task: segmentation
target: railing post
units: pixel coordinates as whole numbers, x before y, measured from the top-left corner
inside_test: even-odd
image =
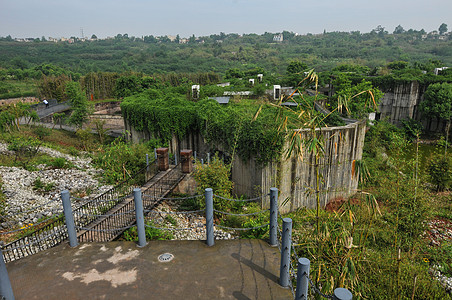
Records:
[[[309,259],[305,258],[299,258],[298,260],[297,275],[297,281],[296,294],[295,299],[298,300],[307,300],[308,298],[308,288],[309,280],[308,282],[310,267],[310,263]]]
[[[194,151],[194,159],[196,162],[197,156],[197,151]]]
[[[156,161],[157,159],[157,151],[155,147],[154,149],[154,157]]]
[[[0,297],[2,297],[2,299],[8,300],[12,300],[16,299],[14,297],[12,288],[8,273],[7,271],[5,262],[3,256],[1,249],[0,251],[1,258],[0,263]]]
[[[205,191],[206,211],[206,242],[208,246],[213,246],[214,244],[214,236],[213,215],[213,190],[210,188],[206,188]]]
[[[277,229],[278,207],[278,189],[276,188],[270,188],[270,245],[273,246],[277,246],[278,241],[277,240]]]
[[[284,287],[288,287],[290,278],[289,274],[290,270],[290,256],[291,248],[292,226],[292,219],[288,218],[284,218],[283,221],[282,243],[281,252],[280,278],[280,285]]]
[[[65,190],[61,192],[61,196],[65,218],[66,225],[68,232],[69,243],[70,247],[75,247],[79,244],[78,243],[75,226],[74,218],[72,213],[72,209],[70,199],[70,195],[68,190]]]
[[[175,162],[176,167],[177,165],[177,153],[174,154]]]
[[[144,247],[146,244],[145,228],[144,224],[143,205],[142,200],[141,189],[139,188],[134,188],[133,193],[135,205],[135,211],[137,227],[138,241],[138,247]]]
[[[347,289],[343,288],[337,288],[334,290],[333,299],[336,300],[352,300],[353,297],[351,292]]]
[[[210,153],[207,153],[207,163],[210,164]]]
[[[204,165],[204,161],[201,157],[201,164]]]
[[[148,181],[149,177],[148,179],[149,173],[149,154],[146,154],[146,169],[145,176],[145,180]]]

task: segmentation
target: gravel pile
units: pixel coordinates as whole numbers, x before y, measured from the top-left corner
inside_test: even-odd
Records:
[[[444,242],[452,240],[452,222],[447,219],[434,219],[427,223],[428,229],[424,234],[424,237],[429,238],[431,247],[436,247],[441,246]],[[448,277],[441,273],[439,266],[433,266],[429,271],[431,275],[441,283],[448,293],[452,295],[452,277]]]
[[[191,214],[178,213],[174,206],[166,203],[161,203],[153,213],[149,215],[149,219],[153,221],[158,228],[172,228],[176,230],[171,230],[173,236],[173,240],[206,240],[206,221],[205,216],[201,213]],[[230,233],[224,231],[218,228],[214,228],[214,235],[216,240],[236,239],[236,236]],[[168,219],[172,221],[171,223]]]
[[[43,165],[38,165],[38,171],[28,171],[21,168],[0,166],[0,171],[3,181],[3,191],[6,196],[7,206],[7,221],[0,224],[0,229],[4,229],[31,224],[37,223],[40,218],[47,216],[49,217],[62,211],[62,206],[60,198],[61,191],[65,190],[69,190],[72,195],[84,195],[86,199],[91,198],[108,190],[112,186],[101,186],[95,177],[102,171],[92,167],[90,158],[84,158],[71,156],[46,147],[41,147],[40,151],[54,157],[63,157],[74,165],[75,169],[53,169]],[[0,143],[0,153],[13,155],[12,151],[8,151],[6,144]]]

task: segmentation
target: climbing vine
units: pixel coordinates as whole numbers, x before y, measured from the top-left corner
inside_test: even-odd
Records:
[[[192,101],[187,99],[184,89],[164,88],[160,89],[150,89],[138,95],[129,97],[122,102],[121,107],[124,116],[137,131],[147,131],[155,137],[165,141],[169,140],[174,136],[181,138],[189,132],[199,132],[203,136],[207,143],[222,145],[228,151],[232,153],[235,146],[237,152],[242,159],[246,160],[253,156],[260,162],[266,162],[277,158],[281,154],[284,138],[277,130],[276,116],[277,111],[273,106],[255,100],[241,99],[236,102],[232,101],[227,105],[220,105],[216,101],[205,98],[197,102]],[[263,108],[259,119],[253,119],[261,104]]]

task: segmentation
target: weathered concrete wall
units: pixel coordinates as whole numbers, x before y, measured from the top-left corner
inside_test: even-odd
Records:
[[[314,156],[308,154],[305,149],[303,161],[295,157],[283,158],[279,161],[271,162],[264,166],[259,164],[253,159],[242,161],[238,156],[234,156],[231,173],[234,184],[234,193],[238,195],[244,195],[252,197],[268,193],[271,187],[277,187],[280,191],[280,203],[289,198],[286,204],[281,209],[282,213],[295,210],[300,207],[307,207],[312,208],[316,207],[315,186],[316,180]],[[320,206],[325,206],[329,200],[339,197],[347,197],[354,193],[358,184],[358,179],[352,177],[352,161],[361,159],[366,127],[364,123],[357,122],[346,126],[326,128],[320,130],[325,142],[325,156],[319,159],[320,188]],[[220,145],[208,145],[199,133],[190,133],[182,139],[173,138],[169,147],[171,153],[178,153],[183,149],[190,149],[196,151],[200,154],[209,152],[213,153],[224,150]],[[146,140],[150,134],[136,131],[127,124],[126,128],[131,133],[132,141]],[[305,139],[309,138],[310,130],[302,130],[302,135]],[[262,203],[263,207],[269,207],[267,196]]]
[[[416,80],[408,84],[402,84],[395,87],[393,91],[384,92],[384,95],[379,105],[380,117],[382,119],[388,119],[389,122],[395,125],[401,125],[401,121],[411,118],[418,119],[418,108],[423,92],[420,91],[419,83]]]
[[[101,120],[105,121],[104,128],[107,129],[122,129],[124,126],[124,120],[122,116],[120,115],[116,115],[98,114],[94,114],[89,116],[90,121],[97,120]],[[91,127],[95,127],[94,125]]]
[[[423,95],[425,91],[425,88],[421,87],[417,81],[412,81],[414,82],[398,85],[392,90],[388,91],[384,91],[384,96],[381,101],[379,106],[380,118],[382,120],[386,119],[391,123],[397,126],[402,126],[402,120],[413,119],[420,121],[424,125],[425,130],[435,132],[444,132],[446,122],[441,120],[431,119],[423,119],[421,114],[419,111],[419,105],[423,100]]]
[[[14,98],[4,99],[0,99],[0,106],[9,105],[20,102],[25,103],[35,103],[40,102],[39,98],[35,97],[23,97],[19,98]]]
[[[358,183],[358,178],[352,175],[352,171],[353,161],[361,159],[366,127],[365,123],[360,122],[345,126],[328,128],[322,128],[320,131],[324,140],[325,150],[325,155],[319,158],[317,163],[319,172],[319,187],[320,205],[323,207],[332,199],[339,197],[347,197],[351,195],[356,191]],[[280,203],[283,203],[286,198],[290,199],[281,209],[282,213],[292,211],[300,207],[305,207],[312,208],[316,207],[316,195],[315,190],[317,178],[315,164],[315,156],[304,150],[303,160],[296,157],[284,158],[276,163],[269,164],[261,170],[261,181],[262,193],[266,193],[272,185],[279,188],[280,192]],[[311,132],[308,130],[302,130],[302,139],[308,139]],[[269,206],[268,200],[262,204],[265,208]]]

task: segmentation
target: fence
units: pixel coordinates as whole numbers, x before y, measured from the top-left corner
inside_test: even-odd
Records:
[[[337,288],[333,291],[333,295],[329,295],[322,293],[309,276],[310,266],[310,261],[306,258],[299,258],[295,249],[292,243],[292,219],[288,218],[281,219],[282,223],[282,230],[277,229],[280,237],[278,241],[278,247],[281,252],[280,277],[280,284],[284,287],[288,287],[290,288],[295,299],[308,299],[309,285],[310,285],[313,292],[324,298],[336,300],[352,300],[352,295],[350,291],[344,288]],[[293,261],[291,258],[291,251],[295,258],[295,262],[298,264],[296,269],[293,265]],[[296,281],[296,289],[294,292],[292,281]]]
[[[270,209],[248,214],[236,214],[215,209],[214,204],[214,197],[225,201],[244,202],[256,201],[268,195],[252,199],[230,199],[214,195],[212,189],[206,189],[204,195],[180,198],[163,198],[164,196],[156,191],[142,193],[141,188],[133,188],[133,205],[127,207],[125,212],[114,212],[113,214],[119,216],[135,214],[136,225],[116,229],[97,229],[92,231],[100,233],[118,230],[123,230],[137,226],[138,246],[143,247],[147,244],[145,231],[146,227],[162,230],[180,231],[193,229],[193,227],[182,228],[172,227],[158,227],[145,222],[145,216],[157,213],[152,209],[145,209],[150,206],[154,209],[161,200],[182,200],[193,198],[205,197],[205,209],[177,212],[157,212],[161,214],[186,214],[199,215],[204,214],[206,219],[205,226],[205,237],[207,246],[215,246],[215,226],[227,230],[254,230],[268,227],[270,245],[278,247],[281,253],[280,272],[280,285],[291,289],[295,299],[308,299],[308,292],[309,284],[314,292],[325,298],[340,300],[352,300],[352,294],[347,289],[341,288],[335,289],[333,295],[323,294],[315,285],[309,276],[310,261],[305,258],[299,258],[292,244],[292,221],[289,217],[282,219],[278,212],[278,191],[275,187],[270,189]],[[236,216],[247,216],[263,214],[269,211],[268,223],[254,227],[244,228],[231,228],[214,223],[214,213]],[[78,242],[76,229],[78,218],[73,215],[77,210],[72,211],[69,193],[65,190],[61,195],[64,208],[65,223],[61,227],[67,227],[67,235],[71,247],[77,246]],[[0,295],[6,296],[12,293],[7,272],[2,258],[0,265],[0,277],[3,283],[0,287]],[[298,265],[295,270],[291,257],[291,250]],[[282,225],[282,230],[278,223],[278,215]],[[168,175],[167,181],[171,182],[172,177]],[[293,281],[297,284],[294,292]],[[107,204],[113,200],[106,200]]]
[[[22,258],[56,246],[68,238],[68,234],[63,213],[59,213],[56,217],[43,221],[28,227],[1,233],[1,235],[16,234],[21,232],[21,237],[1,247],[4,259],[7,262]],[[74,209],[75,218],[73,219],[77,227],[84,228],[98,219],[98,215],[108,211],[122,201],[130,193],[134,187],[141,184],[158,172],[156,164],[152,162],[151,163],[106,192]],[[85,241],[89,240],[89,234],[82,234],[81,241]],[[52,200],[47,203],[33,208],[28,211],[37,209],[55,200]],[[85,199],[73,198],[73,199],[86,201]],[[106,227],[101,228],[107,234]]]

